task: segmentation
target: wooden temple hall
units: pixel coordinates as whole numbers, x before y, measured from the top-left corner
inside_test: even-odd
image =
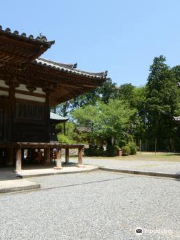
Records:
[[[52,149],[56,149],[56,167],[60,166],[61,149],[64,148],[65,150],[66,161],[68,162],[70,148],[78,148],[78,158],[80,165],[82,162],[82,153],[83,145],[64,145],[56,141],[50,142],[50,136],[51,121],[50,118],[50,107],[51,107],[76,97],[102,85],[106,78],[107,72],[97,73],[90,73],[76,69],[76,64],[64,64],[45,59],[39,57],[55,43],[55,41],[48,41],[45,36],[39,35],[36,39],[32,35],[28,36],[24,33],[21,34],[17,31],[12,32],[9,28],[3,30],[0,25],[0,166],[14,166],[17,171],[22,170],[23,161],[27,158],[33,159],[38,149],[43,151],[43,155],[41,161],[42,164],[50,163]]]

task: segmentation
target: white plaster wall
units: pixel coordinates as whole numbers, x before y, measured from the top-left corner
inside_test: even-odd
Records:
[[[26,89],[26,85],[22,84],[20,84],[19,87],[14,88],[17,90],[19,90],[29,92],[27,88]]]
[[[15,98],[27,100],[40,102],[45,103],[46,99],[42,97],[39,97],[28,95],[23,94],[15,93]]]
[[[9,88],[8,84],[7,86],[4,80],[0,80],[0,87]]]
[[[26,87],[26,85],[22,84],[20,84],[19,87],[16,88],[16,90],[19,90],[29,92],[29,91]],[[33,93],[37,93],[45,95],[45,92],[43,92],[42,88],[37,87],[35,91],[33,91]]]
[[[36,93],[44,95],[44,97],[40,97],[28,95],[23,94],[15,93],[15,97],[21,99],[27,100],[36,101],[44,103],[45,101],[45,96],[46,96],[45,92],[43,92],[42,88],[39,88],[39,87],[32,93]],[[9,87],[10,86],[6,85],[5,81],[0,79],[0,87],[7,88],[7,91],[3,90],[0,90],[0,96],[9,96],[9,92],[8,91]],[[25,84],[20,84],[19,87],[16,87],[15,90],[20,90],[25,92],[29,92],[29,90],[27,89]]]
[[[9,92],[7,91],[0,90],[0,96],[9,96]]]
[[[36,93],[43,94],[45,95],[45,92],[43,92],[42,88],[36,88],[36,90],[32,93]]]

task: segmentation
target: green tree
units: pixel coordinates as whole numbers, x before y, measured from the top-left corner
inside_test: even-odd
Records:
[[[131,109],[135,110],[135,114],[132,117],[134,125],[133,134],[133,136],[136,140],[138,144],[140,140],[145,139],[146,129],[146,123],[145,125],[146,119],[145,101],[146,99],[146,91],[144,86],[140,87],[136,87],[129,83],[128,84],[124,84],[119,87],[118,95],[119,99],[124,101],[128,103]]]
[[[134,102],[135,91],[134,93],[135,86],[134,86],[130,83],[126,83],[128,84],[124,84],[119,87],[118,92],[118,96],[120,100],[122,100],[127,101],[130,105],[130,106],[134,107],[133,100]]]
[[[174,116],[178,108],[179,96],[179,92],[177,86],[177,79],[174,72],[166,63],[166,58],[162,56],[154,58],[153,64],[150,67],[150,72],[146,89],[147,90],[146,95],[146,108],[147,114],[148,138],[153,140],[151,143],[153,149],[153,141],[157,138],[157,146],[159,150],[163,150],[169,147],[173,148],[170,144],[175,136],[175,125],[173,120],[173,116]]]
[[[94,105],[98,102],[96,101],[101,101],[105,103],[108,103],[110,100],[115,99],[117,98],[118,92],[118,87],[117,89],[115,82],[114,84],[110,78],[106,80],[106,81],[102,86],[92,90],[89,92],[81,95],[77,97],[76,98],[61,104],[57,105],[57,106],[52,108],[52,111],[59,114],[64,117],[69,115],[71,112],[77,108],[82,107],[88,105]]]
[[[130,109],[128,104],[122,101],[118,100],[111,100],[107,104],[99,102],[94,106],[87,105],[83,108],[79,108],[74,111],[72,115],[75,120],[76,124],[87,126],[91,128],[91,132],[90,134],[93,139],[97,142],[102,142],[106,141],[108,145],[113,145],[124,141],[128,141],[129,136],[131,133],[133,125],[131,118],[134,114],[135,110]]]
[[[107,79],[105,83],[104,83],[101,88],[100,86],[97,90],[98,96],[99,96],[99,100],[103,102],[104,103],[109,103],[109,101],[116,99],[117,99],[118,95],[118,88],[116,84],[112,82],[112,79],[108,78],[110,79]]]
[[[67,117],[68,116],[70,111],[72,108],[72,100],[68,101],[67,101],[56,106],[54,110],[55,113],[60,115],[64,117]]]
[[[133,94],[130,106],[133,107],[136,111],[136,113],[134,117],[135,127],[134,133],[134,137],[138,144],[142,139],[145,143],[146,135],[146,129],[147,131],[146,124],[147,119],[146,104],[146,87],[144,86],[140,87],[135,87],[133,90]]]

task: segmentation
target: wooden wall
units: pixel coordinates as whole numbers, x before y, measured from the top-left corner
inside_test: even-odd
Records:
[[[8,126],[7,112],[8,110],[8,101],[7,97],[0,96],[0,141],[6,141],[8,138],[9,133]]]
[[[0,96],[0,141],[15,142],[49,142],[50,140],[49,132],[50,116],[50,110],[48,102],[46,100],[46,95],[38,89],[36,93],[28,91],[25,85],[21,85],[20,87],[16,87],[12,92],[12,88],[6,87],[4,81],[0,80],[0,91],[1,89]]]
[[[12,128],[12,141],[19,142],[17,141],[28,142],[49,142],[49,107],[45,104],[36,102],[24,101],[16,100],[16,102],[14,106],[14,114]]]

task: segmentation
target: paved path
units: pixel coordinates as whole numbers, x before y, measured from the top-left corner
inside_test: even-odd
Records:
[[[34,192],[19,193],[0,195],[0,240],[60,240],[133,240],[140,239],[147,240],[151,239],[156,240],[172,240],[180,239],[180,182],[174,179],[164,179],[140,176],[129,175],[96,171],[96,172],[76,174],[48,176],[44,177],[32,178],[29,180],[41,183],[42,189]],[[141,236],[136,236],[135,231],[136,227],[141,227],[144,232]]]
[[[88,172],[93,171],[98,169],[98,167],[90,165],[79,165],[77,166],[71,165],[64,167],[61,169],[55,169],[51,166],[52,167],[44,167],[37,169],[38,168],[32,169],[22,170],[22,171],[15,173],[12,168],[1,168],[0,171],[0,193],[14,192],[16,191],[33,190],[41,187],[38,183],[31,183],[33,182],[27,180],[21,179],[19,178],[28,178],[36,176],[45,176],[61,174],[77,173],[84,172]]]
[[[30,169],[22,170],[18,172],[17,171],[17,175],[23,178],[27,178],[35,176],[44,176],[60,174],[68,174],[72,173],[87,172],[97,170],[98,168],[97,166],[89,165],[73,165],[73,164],[71,165],[63,166],[62,169],[55,169],[51,166],[52,167],[47,167],[41,166],[41,168],[37,169]]]
[[[14,168],[13,167],[9,167],[7,168],[0,168],[0,181],[13,180],[13,179],[17,180],[17,177],[15,173],[14,172]]]
[[[12,180],[0,181],[0,193],[5,193],[18,191],[31,190],[39,189],[40,187],[41,186],[37,183],[29,181],[22,179],[14,179]]]
[[[160,161],[153,161],[145,160],[147,161],[139,160],[123,160],[123,157],[122,160],[111,160],[110,158],[108,159],[89,158],[85,157],[83,161],[83,163],[88,164],[96,165],[105,167],[118,169],[133,170],[141,171],[154,172],[164,173],[175,174],[180,174],[180,162],[176,162]]]

